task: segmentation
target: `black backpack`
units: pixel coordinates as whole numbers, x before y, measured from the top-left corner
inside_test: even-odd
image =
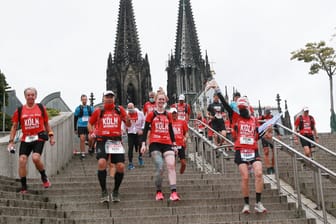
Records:
[[[80,109],[78,117],[83,117],[83,112],[84,114],[83,109],[84,108],[83,105],[78,106],[80,107]],[[91,116],[92,112],[91,110],[91,106],[86,105],[86,107],[88,111],[89,116]]]
[[[41,112],[43,119],[45,116],[45,112],[44,107],[41,103],[37,103],[38,106]],[[17,108],[18,114],[18,125],[20,125],[20,121],[22,112],[22,107],[24,106],[21,106]]]
[[[118,105],[114,105],[116,106],[112,109],[115,110],[118,115],[120,115],[121,114],[120,109]],[[105,112],[105,110],[106,109],[102,108],[100,110],[100,118],[102,118]]]
[[[315,127],[314,126],[314,121],[313,123],[314,119],[310,114],[309,116],[310,122],[310,126],[313,131]],[[303,119],[302,115],[299,116],[300,122],[298,128],[299,126],[299,130],[302,130],[303,128]]]

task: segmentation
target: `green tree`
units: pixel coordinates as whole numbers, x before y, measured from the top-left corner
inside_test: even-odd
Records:
[[[5,95],[5,101],[7,107],[8,104],[8,95],[6,91],[6,90],[10,88],[7,83],[5,75],[1,72],[1,69],[0,72],[0,104],[1,112],[3,109],[3,98]]]
[[[332,47],[328,47],[324,41],[320,41],[319,43],[307,43],[304,49],[297,50],[291,53],[291,60],[295,60],[302,61],[305,63],[311,63],[310,67],[309,74],[313,75],[319,73],[321,69],[326,72],[328,76],[329,80],[330,94],[330,105],[331,117],[330,124],[332,132],[336,132],[336,126],[333,96],[333,76],[336,71],[336,56],[335,51]]]

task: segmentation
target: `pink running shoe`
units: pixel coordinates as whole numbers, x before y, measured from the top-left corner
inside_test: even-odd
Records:
[[[179,201],[180,199],[179,194],[178,196],[177,192],[172,192],[169,199],[172,201]]]
[[[26,189],[22,189],[21,191],[20,189],[20,194],[27,194],[28,193]]]
[[[164,198],[164,194],[163,196],[162,192],[157,192],[156,195],[156,199],[157,201],[165,199]]]
[[[47,179],[44,181],[43,182],[43,187],[45,188],[49,188],[51,186],[51,182]]]

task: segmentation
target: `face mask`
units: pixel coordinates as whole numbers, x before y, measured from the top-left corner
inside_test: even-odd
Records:
[[[240,116],[242,116],[244,118],[249,118],[250,116],[249,110],[247,109],[239,109]]]
[[[105,103],[104,106],[105,109],[110,110],[114,108],[115,107],[114,103]]]
[[[154,101],[155,103],[154,98],[149,98],[149,102],[154,103]]]

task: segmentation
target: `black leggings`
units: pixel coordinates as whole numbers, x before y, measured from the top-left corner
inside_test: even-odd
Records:
[[[139,150],[139,156],[141,156],[141,154],[139,148],[139,138],[138,134],[130,134],[129,132],[128,137],[128,158],[130,163],[132,162],[133,158],[133,148],[136,148],[134,149]]]

